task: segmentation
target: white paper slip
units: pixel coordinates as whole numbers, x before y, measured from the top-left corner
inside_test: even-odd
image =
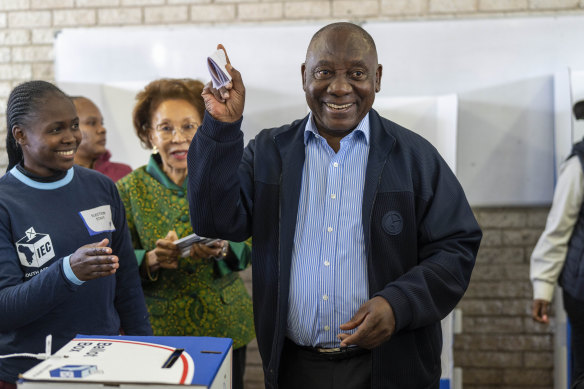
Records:
[[[182,257],[188,257],[190,254],[190,249],[193,244],[197,243],[201,243],[209,245],[219,240],[220,239],[213,239],[209,238],[201,237],[196,234],[191,234],[175,241],[173,243],[178,246]]]
[[[227,60],[224,50],[220,49],[212,53],[207,59],[208,68],[211,76],[214,88],[218,89],[224,86],[230,82],[232,78],[226,70]]]

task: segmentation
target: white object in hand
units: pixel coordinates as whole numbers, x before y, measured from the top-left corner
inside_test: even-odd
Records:
[[[190,256],[190,249],[193,244],[198,243],[210,245],[219,240],[220,239],[213,239],[209,238],[201,237],[194,233],[192,234],[177,240],[173,242],[178,248],[181,253],[181,256],[186,258],[186,257]]]
[[[214,89],[218,89],[224,86],[230,82],[232,78],[229,74],[226,69],[227,61],[226,55],[224,50],[219,49],[214,52],[207,58],[207,62],[209,70],[212,80]]]

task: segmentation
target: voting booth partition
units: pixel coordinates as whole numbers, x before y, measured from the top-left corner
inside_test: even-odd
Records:
[[[584,69],[584,55],[578,49],[584,29],[584,16],[548,17],[363,23],[375,40],[383,72],[381,91],[377,95],[374,106],[382,115],[424,136],[437,148],[459,179],[472,207],[527,206],[549,204],[553,194],[554,162],[561,158],[558,127],[557,86],[554,76],[559,67],[572,66]],[[136,93],[152,80],[164,77],[191,77],[205,82],[210,79],[205,58],[215,50],[217,43],[224,43],[234,67],[241,71],[246,87],[246,104],[242,128],[247,143],[261,129],[285,124],[308,114],[301,82],[300,65],[305,58],[307,42],[322,24],[306,23],[267,25],[220,25],[178,28],[122,28],[66,29],[58,33],[55,44],[55,75],[57,83],[69,94],[88,96],[99,106],[103,114],[113,161],[125,162],[136,168],[147,163],[150,152],[141,148],[132,126],[131,116]],[[462,380],[452,367],[452,338],[454,323],[461,323],[460,315],[444,319],[443,387],[462,388]],[[88,46],[92,48],[91,55],[78,56]],[[569,149],[571,139],[561,146]],[[555,389],[568,386],[556,383]]]
[[[373,107],[383,116],[388,117],[404,127],[414,130],[428,140],[436,147],[451,169],[456,173],[456,152],[458,101],[457,96],[453,94],[440,96],[395,97],[377,97]],[[89,84],[61,82],[60,87],[67,93],[71,95],[83,94],[97,103],[101,108],[106,126],[117,130],[108,132],[108,142],[129,151],[124,154],[127,158],[132,158],[132,164],[136,167],[146,162],[149,155],[148,151],[139,148],[137,137],[131,129],[131,120],[130,113],[133,107],[135,95],[148,81],[107,84]],[[442,324],[444,340],[443,344],[441,389],[453,388],[454,373],[453,360],[453,337],[454,321],[452,313],[444,319]],[[245,120],[251,120],[254,125],[267,126],[274,115],[274,108],[262,109],[260,104],[246,111]],[[308,114],[307,107],[300,103],[297,109],[299,116]],[[248,130],[247,139],[253,138],[253,134]],[[258,96],[258,100],[266,98]]]

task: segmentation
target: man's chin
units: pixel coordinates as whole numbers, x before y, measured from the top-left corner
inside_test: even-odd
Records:
[[[329,121],[325,123],[323,127],[324,131],[332,135],[337,135],[348,134],[360,123],[357,121],[350,120],[352,121]]]

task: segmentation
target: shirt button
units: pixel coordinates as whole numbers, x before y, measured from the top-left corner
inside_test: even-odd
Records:
[[[334,194],[330,194],[332,195],[330,196],[332,199],[336,199],[336,194],[332,193]]]
[[[328,232],[332,232],[333,230],[333,228],[332,227],[328,227],[327,230]]]
[[[325,331],[329,331],[330,327],[327,325],[325,325],[324,328]]]
[[[323,295],[323,300],[327,301],[328,300],[328,296],[327,295]]]
[[[330,264],[330,263],[328,260],[324,262],[324,264],[325,266],[329,266]]]
[[[178,197],[184,197],[184,192],[182,191],[178,191],[177,194]]]
[[[336,169],[339,165],[337,162],[334,162],[333,165]]]
[[[189,220],[189,216],[187,215],[182,215],[180,219],[183,222],[187,222]]]

